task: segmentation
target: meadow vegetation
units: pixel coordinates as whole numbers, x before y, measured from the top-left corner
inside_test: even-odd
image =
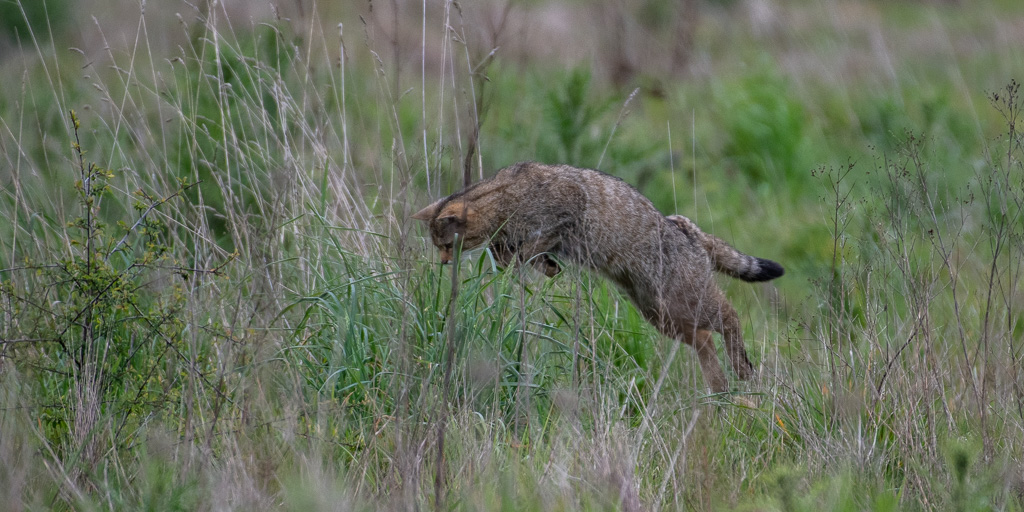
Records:
[[[967,7],[956,2],[682,2],[697,11],[672,14],[669,1],[626,1],[616,13],[576,2],[287,3],[269,17],[217,2],[109,5],[97,19],[69,1],[0,2],[0,412],[0,508],[7,510],[420,510],[1021,510],[1024,506],[1024,153],[1021,137],[1024,5],[1008,0]],[[600,168],[635,185],[666,213],[682,213],[745,252],[780,261],[788,274],[770,285],[720,281],[740,313],[759,377],[727,396],[707,395],[694,352],[660,335],[606,282],[572,267],[550,281],[526,268],[497,269],[486,250],[467,254],[454,266],[441,266],[422,226],[409,218],[421,205],[523,159]],[[590,16],[614,30],[550,24]],[[688,47],[670,46],[678,30],[686,30]],[[617,52],[606,51],[614,34],[627,35]]]

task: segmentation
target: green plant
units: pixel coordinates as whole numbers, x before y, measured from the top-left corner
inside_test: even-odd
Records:
[[[35,324],[23,342],[12,347],[5,343],[3,356],[31,368],[43,384],[39,396],[31,398],[42,404],[38,415],[45,439],[60,449],[72,472],[81,478],[97,470],[104,453],[135,444],[148,415],[174,409],[188,380],[167,366],[176,359],[199,378],[205,378],[200,367],[186,356],[183,335],[184,282],[217,272],[186,268],[175,261],[169,253],[167,227],[159,218],[158,210],[196,184],[181,181],[179,189],[159,199],[139,190],[132,204],[136,217],[132,225],[120,220],[114,227],[104,220],[106,210],[118,208],[106,202],[119,200],[110,184],[116,173],[85,160],[85,150],[78,140],[79,120],[73,110],[70,115],[75,137],[72,145],[78,173],[74,185],[78,211],[61,232],[65,253],[59,260],[46,264],[32,264],[6,272],[24,272],[26,279],[6,282],[5,296],[14,306],[9,312],[17,323]]]
[[[718,112],[725,130],[723,154],[753,185],[764,182],[779,183],[798,191],[806,184],[806,173],[811,167],[808,121],[804,107],[792,94],[789,83],[769,66],[762,66],[758,71],[735,81],[728,82],[713,91]]]
[[[73,3],[66,0],[36,0],[32,1],[14,0],[2,0],[0,4],[0,36],[18,40],[24,42],[30,42],[34,38],[38,40],[44,40],[55,34],[59,35],[63,33],[70,19],[69,14]]]
[[[1017,89],[999,87],[1024,68],[1002,31],[1024,15],[1020,1],[980,3],[967,10],[909,2],[774,2],[778,17],[753,21],[739,2],[702,2],[691,75],[641,77],[659,87],[629,96],[584,66],[570,74],[544,37],[479,39],[497,31],[480,3],[427,3],[422,12],[389,1],[346,6],[278,3],[278,16],[249,25],[217,2],[188,3],[168,18],[151,1],[143,13],[92,2],[73,14],[98,13],[75,44],[45,43],[0,63],[0,507],[37,510],[351,509],[536,510],[1020,510],[1021,420],[1021,152]],[[406,217],[426,200],[460,187],[474,126],[484,173],[517,160],[540,159],[601,167],[638,186],[668,214],[672,206],[738,247],[783,262],[788,274],[772,285],[723,284],[738,307],[760,377],[732,402],[705,396],[693,352],[655,334],[613,287],[574,268],[550,281],[520,268],[497,272],[485,251],[465,256],[457,273],[436,264],[424,232]],[[558,31],[529,23],[556,8],[592,14],[590,3],[510,3],[506,35],[529,29],[580,41],[595,30],[589,23]],[[643,12],[651,43],[675,38],[660,1],[626,0],[627,12]],[[79,107],[81,137],[65,111]],[[486,103],[487,123],[466,115]],[[476,54],[494,62],[483,77]]]
[[[550,162],[571,162],[577,165],[594,167],[598,164],[596,160],[604,143],[603,128],[597,123],[609,110],[611,103],[606,99],[593,99],[590,86],[591,78],[588,70],[577,68],[569,73],[560,87],[550,89],[545,95],[545,120],[551,137],[542,139],[538,145],[538,156],[541,161]]]

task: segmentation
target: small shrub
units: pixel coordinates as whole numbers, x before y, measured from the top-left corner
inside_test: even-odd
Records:
[[[734,82],[728,82],[714,90],[714,96],[725,132],[723,155],[731,161],[738,171],[754,184],[765,182],[782,183],[798,191],[806,181],[807,171],[812,167],[809,153],[808,124],[802,103],[792,96],[790,85],[770,67],[765,66],[760,72],[750,74]]]

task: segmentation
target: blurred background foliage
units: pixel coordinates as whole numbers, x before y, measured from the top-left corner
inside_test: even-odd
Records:
[[[1018,82],[1024,74],[1024,2],[938,0],[726,0],[244,1],[0,0],[0,218],[0,379],[0,509],[115,509],[412,508],[493,509],[1021,510],[1024,441],[1021,293],[1024,229]],[[744,251],[783,262],[788,275],[763,287],[721,280],[741,316],[762,379],[736,385],[753,405],[705,395],[692,351],[659,337],[606,282],[571,270],[554,281],[494,268],[487,252],[470,254],[453,282],[410,214],[427,202],[524,159],[599,168],[636,186],[665,213],[683,213]]]

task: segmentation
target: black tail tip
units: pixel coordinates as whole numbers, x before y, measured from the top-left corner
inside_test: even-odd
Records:
[[[752,275],[747,276],[746,280],[752,282],[768,281],[784,275],[785,271],[783,267],[777,262],[765,259],[758,258],[758,265],[759,269],[757,273]]]

